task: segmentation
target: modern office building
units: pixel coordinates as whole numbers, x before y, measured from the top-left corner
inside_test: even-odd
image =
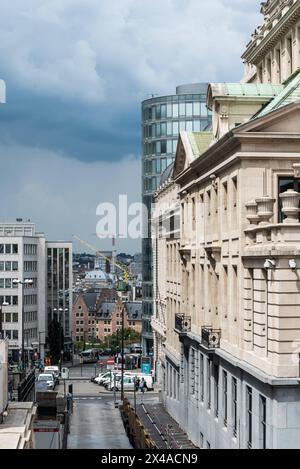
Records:
[[[64,331],[64,350],[71,349],[72,345],[72,334],[71,336],[72,326],[71,322],[72,316],[73,301],[72,286],[73,282],[72,273],[72,242],[46,242],[47,262],[47,327],[46,325],[47,332],[51,320],[55,319],[59,321]]]
[[[23,345],[25,353],[30,355],[33,350],[37,350],[43,358],[47,338],[49,322],[55,316],[60,319],[63,326],[66,346],[71,340],[72,286],[72,243],[54,242],[47,242],[44,234],[36,232],[35,223],[19,219],[13,223],[0,223],[0,306],[2,311],[0,329],[9,342],[9,356],[12,361],[17,362],[21,359],[21,351]]]
[[[184,85],[177,87],[175,95],[151,98],[142,103],[142,149],[143,153],[142,164],[142,192],[143,204],[148,208],[148,220],[145,220],[143,244],[142,249],[143,279],[143,345],[144,353],[147,354],[153,351],[153,335],[151,325],[151,319],[153,312],[153,267],[151,237],[151,205],[153,201],[153,195],[160,184],[162,175],[168,166],[174,162],[179,132],[183,130],[190,132],[203,132],[211,127],[211,113],[206,107],[207,83],[196,84]]]
[[[43,350],[45,342],[45,334],[38,335],[40,331],[45,331],[45,297],[46,293],[45,284],[45,238],[43,234],[37,233],[33,223],[19,220],[14,223],[0,223],[0,303],[2,310],[2,332],[9,342],[9,357],[15,362],[19,361],[23,342],[25,351],[31,350],[33,345]],[[24,281],[32,279],[33,284],[17,284],[14,280]]]

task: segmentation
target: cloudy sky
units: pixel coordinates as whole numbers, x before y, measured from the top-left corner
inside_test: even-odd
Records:
[[[38,230],[46,232],[48,239],[70,239],[74,233],[104,249],[110,248],[110,241],[98,240],[94,235],[97,221],[96,208],[100,202],[117,202],[119,193],[128,195],[129,202],[139,201],[141,189],[140,137],[140,102],[154,94],[174,94],[176,85],[204,81],[239,81],[242,76],[241,54],[254,29],[262,21],[259,0],[27,0],[0,0],[0,77],[6,81],[8,102],[0,107],[0,155],[1,167],[0,204],[0,220],[13,220],[17,217],[29,218],[37,223]],[[139,242],[124,240],[117,243],[120,251],[135,252],[140,249]]]

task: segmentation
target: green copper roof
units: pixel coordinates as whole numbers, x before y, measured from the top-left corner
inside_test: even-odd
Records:
[[[269,97],[275,96],[283,89],[283,85],[265,84],[245,84],[227,83],[226,86],[228,91],[228,95],[239,96],[244,96],[249,97],[256,96]]]
[[[198,157],[208,149],[213,138],[213,133],[209,132],[187,132],[187,135],[192,148],[193,154],[195,159]]]
[[[300,100],[300,70],[293,79],[287,82],[286,86],[283,89],[262,111],[255,116],[255,118],[261,117],[266,115],[271,112],[288,105],[296,102]]]

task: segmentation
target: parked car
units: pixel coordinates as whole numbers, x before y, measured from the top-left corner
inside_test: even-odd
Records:
[[[46,382],[47,384],[47,390],[54,390],[55,388],[55,378],[53,374],[51,373],[41,373],[38,377],[38,382]]]
[[[130,376],[124,375],[123,382],[123,387],[124,391],[134,391],[135,387],[135,378],[134,376]],[[122,378],[120,375],[120,378],[114,382],[111,382],[113,383],[107,385],[106,388],[111,391],[117,390],[116,391],[122,390],[121,389],[122,382]]]
[[[44,369],[44,373],[49,373],[49,372],[54,374],[56,384],[58,385],[59,383],[60,371],[58,366],[46,366]]]

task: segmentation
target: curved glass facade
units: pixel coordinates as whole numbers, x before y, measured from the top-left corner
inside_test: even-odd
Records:
[[[161,175],[174,160],[176,151],[179,132],[183,130],[194,132],[204,131],[211,127],[211,114],[206,107],[206,97],[208,84],[199,84],[183,85],[176,88],[176,95],[152,98],[142,102],[142,147],[143,153],[142,162],[143,166],[142,173],[142,188],[143,202],[148,208],[149,217],[151,215],[151,205],[155,191],[160,184]],[[147,227],[143,231],[149,235],[143,241],[142,249],[143,261],[143,329],[142,333],[144,353],[150,353],[153,347],[152,332],[150,322],[153,309],[152,260],[151,233],[151,221],[149,218]]]

